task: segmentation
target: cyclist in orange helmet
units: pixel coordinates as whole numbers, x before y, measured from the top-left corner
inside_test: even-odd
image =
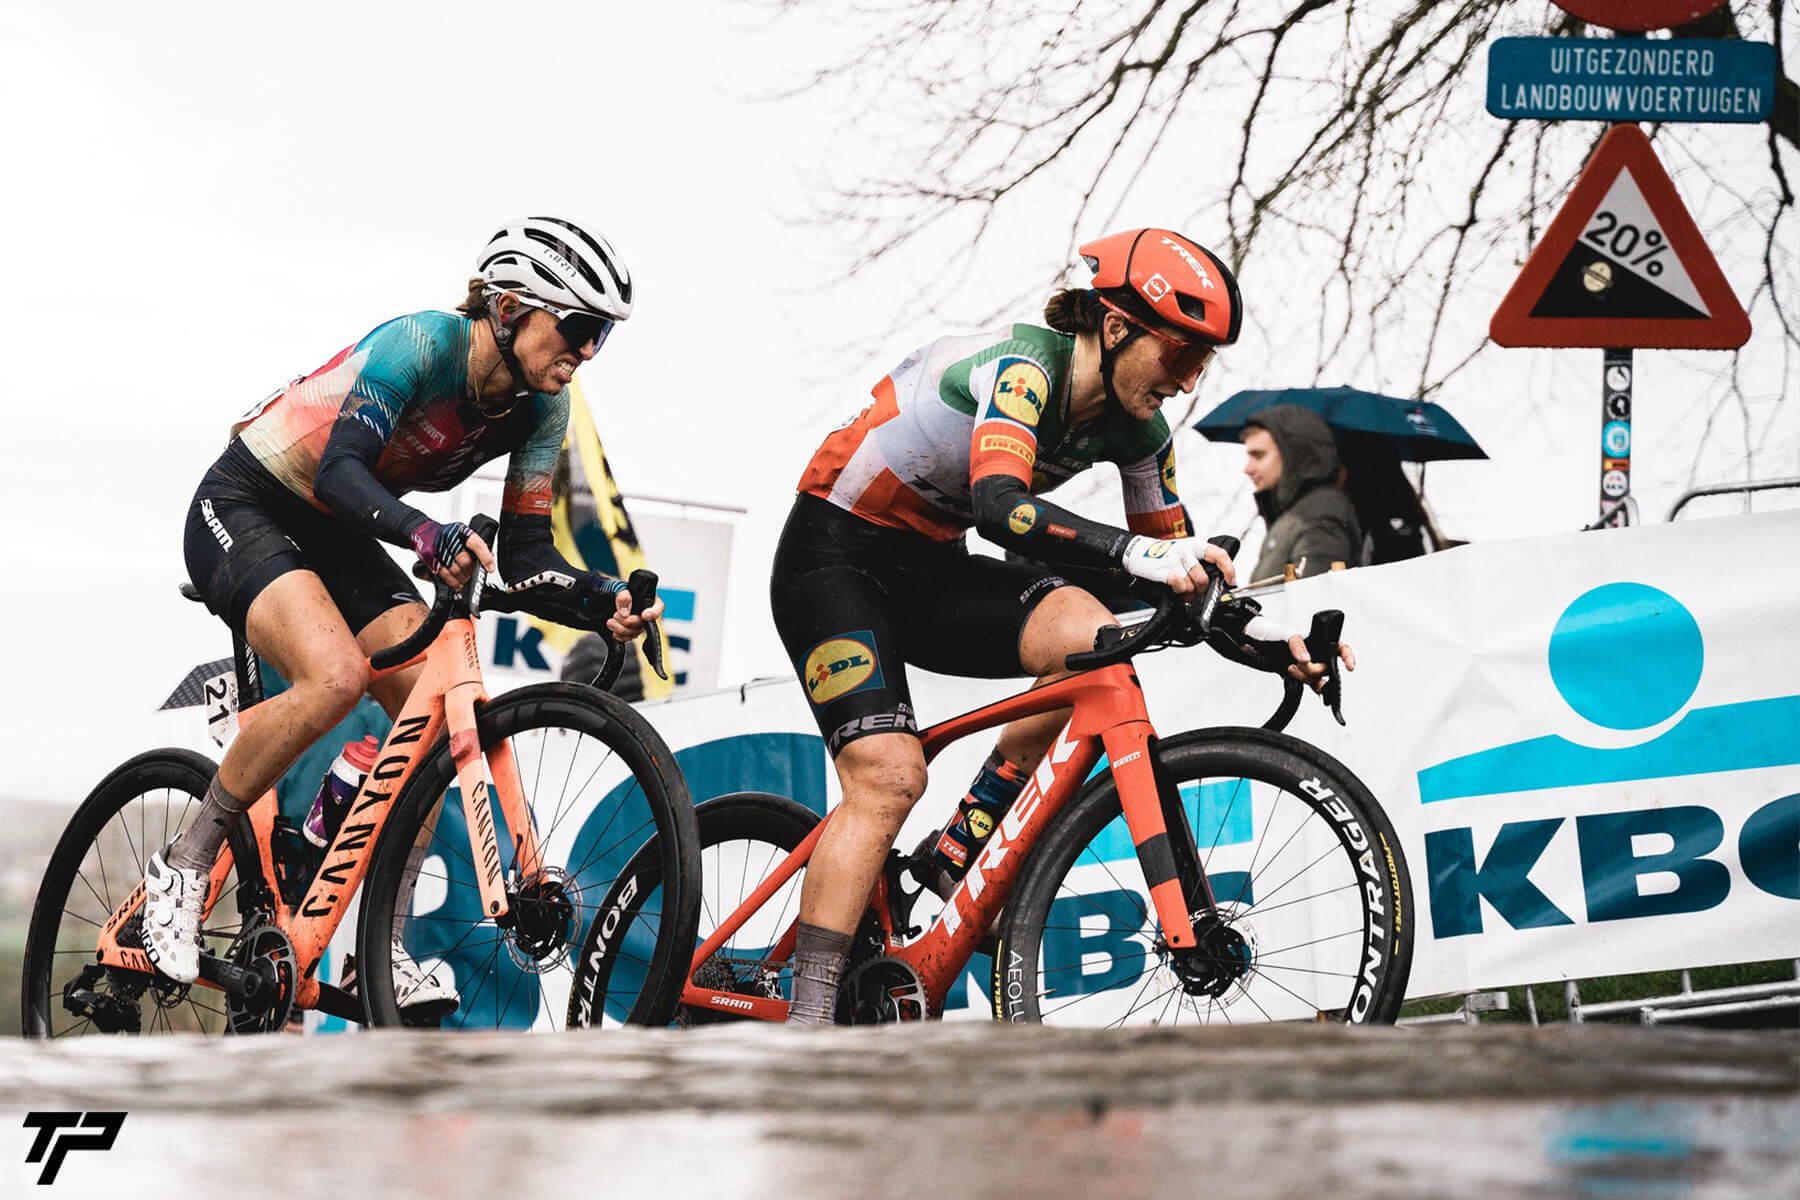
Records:
[[[1204,561],[1235,579],[1225,552],[1190,535],[1176,489],[1173,441],[1161,404],[1193,388],[1219,348],[1237,341],[1243,306],[1232,271],[1205,247],[1168,229],[1120,232],[1079,247],[1093,274],[1092,287],[1060,290],[1047,302],[1043,322],[939,339],[915,351],[873,388],[875,403],[825,439],[807,468],[775,556],[771,585],[774,619],[836,764],[844,799],[811,858],[802,891],[791,1022],[828,1022],[850,942],[889,848],[925,785],[926,770],[905,675],[906,664],[956,676],[1060,678],[1066,655],[1092,649],[1097,629],[1117,623],[1099,600],[1039,563],[1119,569],[1186,594],[1205,587]],[[1056,712],[1009,724],[949,827],[915,851],[913,873],[943,891],[968,864],[1067,716]],[[1042,499],[1041,494],[1103,459],[1120,467],[1128,528],[1092,521]],[[969,555],[964,536],[970,528],[1032,563]],[[1294,638],[1296,670],[1313,678],[1324,674]]]

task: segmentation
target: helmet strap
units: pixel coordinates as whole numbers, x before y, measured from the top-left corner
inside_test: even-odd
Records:
[[[516,332],[511,322],[500,319],[496,306],[491,306],[487,313],[490,328],[497,350],[513,384],[514,395],[512,401],[501,413],[508,411],[520,401],[532,393],[525,381],[523,372],[512,346]],[[481,408],[481,391],[477,388],[476,407]],[[521,315],[525,309],[521,306]]]
[[[1104,320],[1099,333],[1100,350],[1099,371],[1102,379],[1105,397],[1114,408],[1123,407],[1115,388],[1113,376],[1118,354],[1133,340],[1138,336],[1141,330],[1127,322],[1127,333],[1116,345],[1109,349],[1105,341]]]

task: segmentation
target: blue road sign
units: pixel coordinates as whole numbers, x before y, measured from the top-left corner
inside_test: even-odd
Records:
[[[1755,123],[1768,120],[1774,101],[1776,56],[1772,44],[1711,39],[1598,39],[1555,37],[1507,37],[1490,45],[1486,110],[1499,118],[1520,119]]]

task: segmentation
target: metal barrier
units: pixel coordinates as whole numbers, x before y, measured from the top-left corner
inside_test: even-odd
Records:
[[[1786,477],[1767,481],[1712,485],[1688,490],[1673,504],[1665,520],[1673,522],[1683,507],[1696,498],[1713,495],[1744,494],[1744,513],[1750,512],[1750,493],[1765,491],[1791,489],[1800,490],[1800,477]]]
[[[1570,1021],[1578,1024],[1590,1016],[1602,1016],[1635,1011],[1644,1025],[1788,1007],[1800,1008],[1800,958],[1794,961],[1795,976],[1794,980],[1694,991],[1689,970],[1681,971],[1681,991],[1671,995],[1582,1005],[1577,984],[1573,979],[1564,983]]]
[[[1487,991],[1464,994],[1459,1008],[1443,1013],[1401,1018],[1395,1024],[1402,1026],[1416,1026],[1458,1023],[1479,1024],[1482,1012],[1508,1011],[1510,1006],[1509,994],[1504,991]],[[1533,995],[1529,987],[1525,991],[1529,1022],[1533,1025],[1538,1024]]]

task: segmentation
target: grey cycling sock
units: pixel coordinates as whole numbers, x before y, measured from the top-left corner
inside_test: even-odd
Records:
[[[209,871],[224,841],[229,824],[248,809],[249,804],[227,792],[216,773],[208,788],[198,813],[169,849],[166,860],[172,868]]]
[[[802,923],[797,926],[793,971],[793,998],[789,1009],[788,1022],[795,1024],[826,1024],[834,1022],[838,982],[852,942],[852,935]]]

